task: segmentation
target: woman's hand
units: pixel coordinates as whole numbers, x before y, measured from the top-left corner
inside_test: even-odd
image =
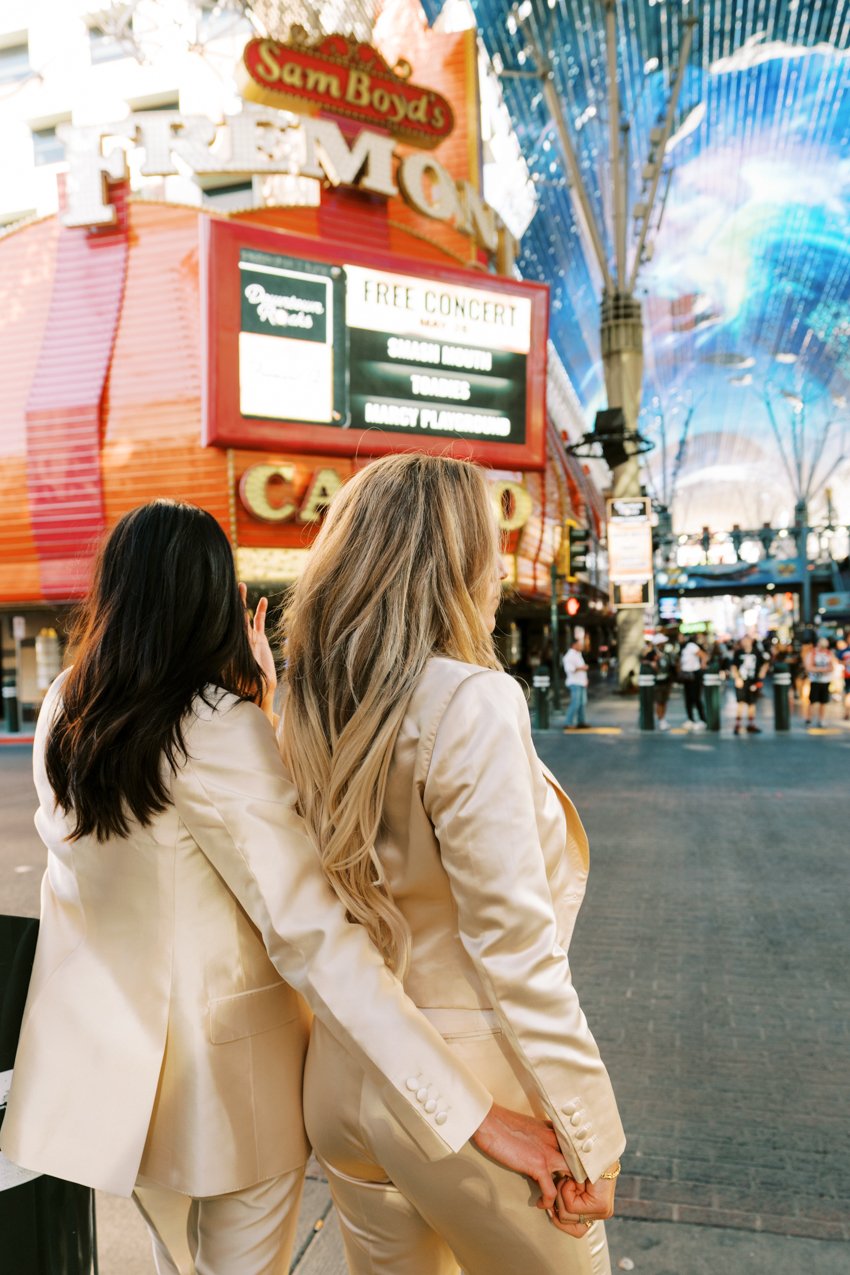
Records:
[[[541,1192],[538,1207],[551,1210],[555,1204],[557,1192],[554,1176],[568,1171],[552,1127],[544,1121],[525,1116],[494,1104],[471,1140],[476,1147],[498,1163],[537,1182]]]
[[[590,1229],[588,1223],[613,1216],[616,1179],[600,1178],[595,1184],[588,1181],[581,1183],[568,1175],[558,1183],[558,1196],[555,1207],[550,1216],[556,1228],[576,1238],[583,1238]]]
[[[238,586],[241,600],[245,611],[246,629],[250,646],[255,659],[265,677],[265,691],[260,706],[274,725],[273,701],[277,684],[277,675],[274,657],[265,630],[265,624],[268,607],[268,598],[262,597],[258,602],[252,622],[247,607],[247,585],[240,582]]]

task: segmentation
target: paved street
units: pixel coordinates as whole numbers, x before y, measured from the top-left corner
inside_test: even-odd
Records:
[[[655,1275],[837,1275],[850,1269],[850,1087],[848,1079],[850,941],[846,918],[850,868],[847,845],[850,732],[836,721],[824,736],[808,735],[796,721],[790,734],[733,739],[730,735],[638,735],[635,702],[592,698],[590,718],[616,734],[541,732],[537,746],[576,801],[588,827],[592,851],[591,883],[571,954],[576,983],[615,1082],[630,1142],[618,1195],[619,1217],[609,1226],[615,1267]],[[28,785],[29,749],[3,748],[0,752],[0,904],[4,911],[35,913],[42,853],[31,826],[32,800]],[[307,1184],[297,1275],[339,1275],[343,1270],[338,1234],[324,1184],[315,1176]],[[140,1275],[151,1270],[141,1225],[128,1202],[100,1199],[102,1275]]]

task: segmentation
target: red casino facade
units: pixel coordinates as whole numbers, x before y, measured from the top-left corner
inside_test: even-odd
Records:
[[[292,117],[294,70],[278,108],[271,84],[254,93],[256,126],[303,130],[300,174],[322,181],[320,200],[311,206],[256,206],[228,215],[133,196],[127,179],[106,174],[87,205],[71,171],[62,213],[9,231],[0,241],[0,394],[0,594],[4,695],[21,703],[23,721],[31,718],[61,659],[61,638],[68,609],[87,587],[97,540],[125,511],[158,495],[192,501],[211,511],[231,538],[241,577],[255,590],[276,593],[296,578],[333,494],[356,468],[388,450],[423,449],[471,457],[488,466],[512,574],[505,610],[509,661],[519,657],[519,633],[541,646],[550,603],[550,569],[565,519],[598,517],[593,490],[565,454],[546,407],[547,291],[513,277],[510,237],[477,193],[479,143],[474,41],[468,32],[442,37],[437,57],[404,76],[409,118],[402,138],[372,124],[364,144],[363,123],[338,110],[339,102],[303,102],[303,118]],[[415,135],[419,80],[451,102],[455,127],[423,149]],[[394,73],[369,46],[336,46],[329,55],[347,60],[363,98],[364,65],[385,78]],[[286,48],[256,52],[245,64],[283,75]],[[298,49],[298,65],[310,66],[309,51]]]

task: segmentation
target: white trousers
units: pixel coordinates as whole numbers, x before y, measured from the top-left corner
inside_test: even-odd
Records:
[[[288,1275],[293,1249],[304,1180],[304,1166],[286,1174],[226,1195],[198,1198],[188,1196],[149,1183],[137,1184],[134,1199],[147,1225],[152,1242],[157,1275]]]

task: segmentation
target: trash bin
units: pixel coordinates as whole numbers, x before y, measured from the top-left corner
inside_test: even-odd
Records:
[[[774,725],[776,731],[788,731],[790,727],[790,711],[789,698],[792,680],[790,669],[787,663],[781,662],[775,665],[773,672],[774,706]]]
[[[704,705],[706,716],[706,723],[708,730],[718,732],[721,728],[721,679],[719,667],[715,662],[708,666],[703,676]]]
[[[551,680],[548,671],[538,671],[533,677],[534,715],[534,724],[537,729],[544,730],[549,729],[549,695]]]
[[[94,1193],[90,1189],[43,1175],[16,1181],[16,1170],[6,1161],[0,1163],[0,1269],[10,1275],[97,1275],[94,1205]],[[5,1108],[5,1096],[14,1060],[38,932],[38,922],[30,918],[4,916],[0,918],[0,1076],[4,1081],[0,1088],[0,1128]]]
[[[641,730],[651,731],[655,729],[655,693],[656,677],[651,664],[643,662],[640,666],[638,678],[639,702],[639,726]]]

